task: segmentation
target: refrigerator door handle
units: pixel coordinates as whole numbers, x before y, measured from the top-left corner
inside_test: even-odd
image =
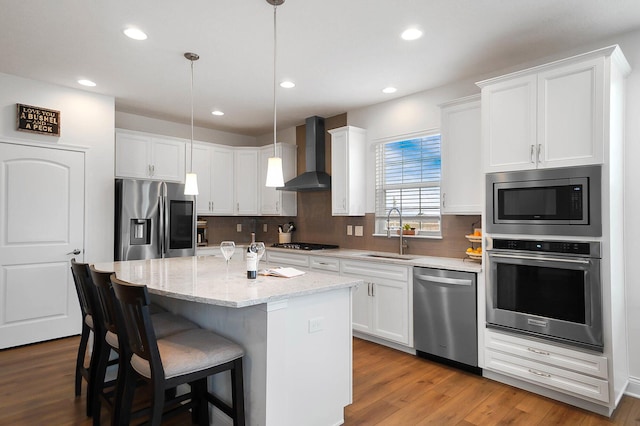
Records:
[[[158,198],[159,223],[158,228],[158,255],[160,258],[164,257],[165,248],[164,246],[165,242],[164,239],[165,217],[165,209],[164,196],[160,195]]]

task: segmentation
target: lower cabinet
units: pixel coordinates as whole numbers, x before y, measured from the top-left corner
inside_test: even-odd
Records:
[[[335,274],[363,279],[364,283],[354,288],[352,301],[353,305],[352,314],[353,330],[406,346],[413,346],[413,337],[410,333],[412,317],[411,303],[412,275],[412,266],[401,266],[379,262],[361,261],[332,257],[302,254],[267,249],[268,267],[288,266],[317,272]]]
[[[410,292],[411,268],[381,263],[344,260],[341,263],[341,274],[360,278],[365,282],[354,291],[353,304],[353,329],[362,332],[391,341],[405,345],[411,345],[410,332]]]
[[[565,393],[605,403],[609,403],[609,393],[607,363],[607,358],[600,354],[585,352],[499,332],[487,330],[485,340],[485,368]]]

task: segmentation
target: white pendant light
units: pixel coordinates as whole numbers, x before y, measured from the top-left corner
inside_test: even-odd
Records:
[[[277,156],[276,129],[277,116],[276,101],[276,63],[277,55],[276,16],[277,6],[283,4],[285,0],[265,0],[274,7],[273,17],[274,29],[273,81],[273,109],[274,115],[273,126],[274,156],[269,158],[268,162],[266,182],[266,187],[280,187],[284,186],[284,181],[282,165],[282,159]]]
[[[199,55],[189,52],[184,54],[185,58],[191,61],[191,130],[190,153],[190,170],[187,174],[186,172],[184,194],[187,195],[198,195],[199,193],[198,189],[197,176],[193,171],[193,140],[194,128],[193,85],[193,62],[199,59]]]

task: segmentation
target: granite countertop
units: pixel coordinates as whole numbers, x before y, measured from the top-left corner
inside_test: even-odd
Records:
[[[271,247],[267,247],[267,251],[276,251],[284,253],[331,257],[335,258],[377,262],[408,266],[415,266],[478,273],[482,272],[482,264],[470,259],[454,258],[430,256],[424,256],[417,254],[408,254],[401,257],[394,253],[352,249],[330,249],[305,251]],[[219,247],[215,246],[199,247],[197,249],[205,249],[208,254],[211,250]],[[219,250],[215,255],[221,256]]]
[[[147,285],[150,293],[180,299],[222,306],[241,308],[270,302],[358,285],[363,281],[352,278],[307,271],[304,275],[291,278],[283,278],[259,275],[255,280],[246,279],[246,266],[244,262],[231,259],[228,273],[223,256],[196,256],[190,257],[95,263],[95,268],[101,271],[113,271],[119,279],[133,283]],[[233,256],[241,260],[241,256]],[[264,267],[264,261],[259,264]]]

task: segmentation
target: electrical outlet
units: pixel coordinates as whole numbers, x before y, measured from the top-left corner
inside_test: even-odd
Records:
[[[236,227],[237,232],[242,232],[242,224],[237,224]]]
[[[317,317],[315,318],[309,319],[308,330],[309,328],[309,333],[313,333],[318,332],[323,330],[323,322],[324,318],[322,317]]]
[[[355,226],[355,236],[359,236],[362,237],[363,235],[363,226]]]
[[[353,226],[351,225],[347,225],[347,230],[346,232],[348,236],[354,235],[353,234]]]
[[[263,224],[263,232],[266,233],[268,232],[268,226],[265,222],[265,224]]]

